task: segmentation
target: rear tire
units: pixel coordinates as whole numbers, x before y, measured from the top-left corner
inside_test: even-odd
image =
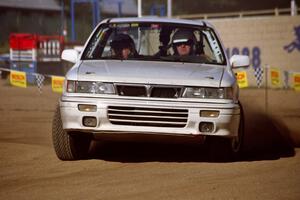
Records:
[[[59,106],[57,106],[53,119],[52,128],[52,136],[53,144],[57,157],[62,160],[73,160],[86,159],[88,155],[91,139],[90,135],[83,135],[83,133],[77,132],[68,132],[63,129],[61,117],[60,110]]]

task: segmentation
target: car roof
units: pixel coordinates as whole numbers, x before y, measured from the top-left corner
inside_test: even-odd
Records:
[[[127,23],[140,22],[148,22],[161,23],[159,22],[167,23],[182,24],[189,25],[204,26],[213,27],[209,22],[202,20],[190,20],[173,18],[155,17],[139,17],[141,18],[135,17],[130,17],[126,18],[112,18],[103,20],[101,23],[124,23],[129,22]]]

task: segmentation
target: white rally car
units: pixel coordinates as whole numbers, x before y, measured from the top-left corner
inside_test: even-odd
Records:
[[[52,133],[54,148],[59,159],[64,160],[70,160],[83,159],[87,157],[92,140],[100,140],[106,136],[112,136],[116,139],[121,138],[126,135],[135,136],[156,136],[161,135],[171,137],[179,136],[211,141],[211,145],[216,144],[211,150],[232,156],[236,156],[241,150],[243,139],[243,114],[241,105],[238,99],[238,88],[233,68],[249,66],[249,56],[235,55],[229,60],[224,52],[224,48],[213,26],[209,22],[161,18],[115,18],[104,20],[95,28],[81,52],[73,49],[63,50],[62,59],[73,62],[73,66],[66,75],[64,89],[54,116]],[[185,53],[181,54],[178,47],[185,48]]]

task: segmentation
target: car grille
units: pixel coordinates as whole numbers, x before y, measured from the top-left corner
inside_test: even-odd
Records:
[[[182,87],[174,87],[162,86],[142,85],[118,85],[116,86],[118,94],[118,95],[123,96],[127,96],[146,97],[167,98],[177,98],[179,97],[181,93]]]
[[[184,109],[170,109],[154,108],[132,107],[112,106],[108,106],[108,117],[109,121],[113,124],[119,125],[140,126],[163,127],[185,127],[187,122],[188,114],[188,110]]]
[[[147,90],[145,86],[133,86],[121,85],[117,85],[117,87],[118,95],[123,96],[129,96],[146,97],[147,95]]]

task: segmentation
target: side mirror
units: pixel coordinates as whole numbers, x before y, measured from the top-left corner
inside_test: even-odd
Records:
[[[79,52],[77,50],[73,49],[65,49],[67,50],[63,50],[61,57],[64,60],[74,63],[76,63],[79,57]]]
[[[233,55],[230,59],[230,64],[232,68],[234,68],[249,67],[250,63],[250,61],[249,56],[243,55]]]
[[[78,51],[79,53],[83,51],[84,47],[85,46],[74,46],[74,49]]]

